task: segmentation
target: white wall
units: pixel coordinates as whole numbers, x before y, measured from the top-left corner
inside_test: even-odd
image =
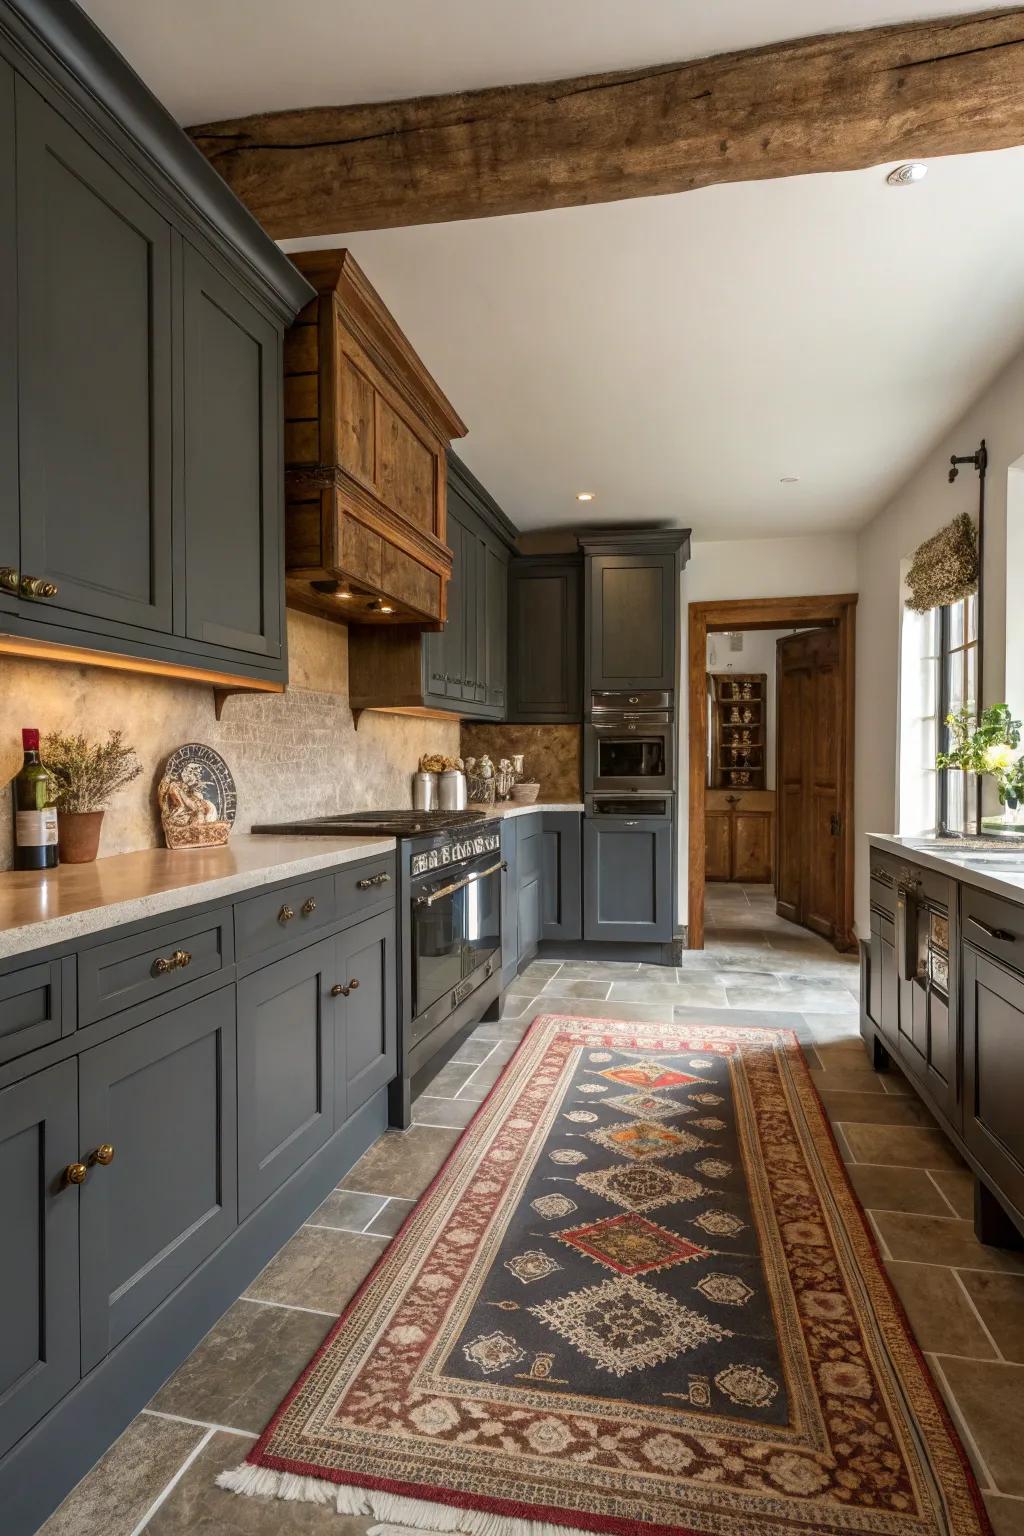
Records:
[[[962,511],[977,512],[978,476],[967,466],[951,486],[947,479],[949,455],[972,453],[984,436],[990,454],[986,493],[983,636],[983,703],[992,704],[1007,699],[1024,713],[1024,527],[1024,498],[1017,498],[1020,469],[1009,468],[1024,452],[1024,356],[1015,358],[955,425],[940,440],[890,503],[861,532],[858,539],[860,590],[857,627],[857,727],[855,787],[857,847],[856,921],[861,938],[869,932],[867,831],[891,832],[896,825],[897,741],[901,563],[928,537]],[[1007,476],[1015,484],[1011,494],[1017,505],[1007,546]],[[1007,585],[1010,590],[1011,642],[1007,667]]]
[[[682,607],[683,614],[681,679],[687,678],[688,606],[691,602],[766,597],[792,597],[857,592],[857,537],[853,532],[757,540],[727,541],[695,541],[683,576]],[[681,789],[679,863],[679,922],[687,922],[688,818],[685,801],[688,781],[688,725],[686,708],[680,709],[679,782]]]

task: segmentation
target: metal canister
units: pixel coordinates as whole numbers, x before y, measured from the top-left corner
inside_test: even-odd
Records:
[[[444,811],[457,811],[465,809],[468,802],[466,776],[461,770],[449,770],[438,774],[438,808]]]
[[[412,791],[413,809],[419,811],[430,811],[438,809],[438,775],[432,772],[418,771],[412,775]]]

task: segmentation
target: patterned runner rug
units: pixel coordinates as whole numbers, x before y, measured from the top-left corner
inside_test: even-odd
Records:
[[[567,1530],[623,1536],[850,1536],[976,1536],[990,1530],[977,1488],[882,1268],[793,1033],[782,1029],[639,1024],[542,1016],[537,1019],[471,1126],[243,1464],[218,1480],[236,1492],[312,1501],[377,1519],[376,1532],[464,1532],[476,1536],[559,1536]]]

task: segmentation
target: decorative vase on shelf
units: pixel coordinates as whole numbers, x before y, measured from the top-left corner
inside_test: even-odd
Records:
[[[58,810],[58,850],[61,864],[93,862],[97,856],[104,814],[104,809],[90,811],[76,812]]]
[[[1008,795],[1003,802],[1003,826],[1005,830],[1017,832],[1024,831],[1024,807],[1019,800]]]

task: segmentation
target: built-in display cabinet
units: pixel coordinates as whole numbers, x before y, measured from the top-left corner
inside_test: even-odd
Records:
[[[395,854],[388,853],[271,887],[220,906],[195,907],[0,964],[0,1223],[8,1261],[0,1269],[5,1320],[0,1351],[0,1498],[5,1536],[28,1536],[387,1124],[387,1085],[397,1070]]]
[[[0,648],[47,654],[54,645],[142,660],[155,666],[280,683],[286,675],[283,634],[282,347],[283,328],[312,290],[241,207],[180,130],[77,8],[54,0],[0,1]]]
[[[1024,904],[975,886],[955,874],[916,863],[911,852],[903,856],[872,846],[870,853],[871,930],[869,943],[862,944],[862,1033],[877,1066],[893,1057],[978,1175],[975,1226],[982,1241],[1019,1243],[1024,1229],[1024,1125],[1019,1111],[1024,1074]]]

